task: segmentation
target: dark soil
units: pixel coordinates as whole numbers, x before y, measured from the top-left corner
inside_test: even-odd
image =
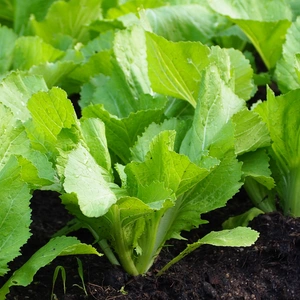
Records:
[[[279,213],[274,213],[259,216],[249,225],[260,232],[260,237],[254,246],[246,248],[233,248],[206,246],[201,247],[171,268],[161,278],[155,275],[162,267],[185,247],[185,241],[172,241],[169,246],[164,249],[149,273],[144,276],[134,278],[127,275],[120,269],[111,266],[105,257],[89,256],[80,256],[84,270],[84,282],[88,295],[86,296],[82,288],[82,283],[77,271],[78,265],[75,257],[62,257],[58,258],[37,273],[32,284],[27,287],[13,287],[6,299],[27,299],[38,300],[51,298],[52,280],[55,267],[60,265],[65,268],[67,276],[67,290],[64,295],[61,278],[59,276],[54,289],[54,299],[64,300],[79,299],[183,299],[284,299],[299,299],[300,291],[300,219],[285,218]],[[51,235],[64,225],[70,217],[64,209],[57,195],[47,192],[37,192],[32,200],[33,217],[32,230],[33,235],[27,244],[22,249],[23,255],[15,260],[10,266],[12,270],[16,269],[40,247],[47,242]],[[251,206],[244,194],[240,193],[225,207],[205,216],[211,223],[184,235],[191,244],[209,231],[221,229],[221,223],[232,214],[241,213]],[[84,241],[91,241],[88,231],[79,231],[78,236]]]

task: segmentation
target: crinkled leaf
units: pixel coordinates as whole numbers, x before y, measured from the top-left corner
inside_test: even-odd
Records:
[[[160,124],[153,123],[149,125],[146,129],[144,133],[139,137],[137,141],[134,145],[130,150],[132,154],[132,161],[142,162],[144,161],[148,152],[150,148],[150,144],[153,138],[161,132],[167,130],[176,130],[176,135],[174,145],[174,151],[177,152],[179,151],[180,145],[188,129],[190,124],[188,122],[174,118],[167,120]]]
[[[65,92],[58,88],[53,88],[48,92],[39,92],[33,95],[28,102],[28,108],[32,116],[32,122],[27,123],[27,131],[34,147],[42,152],[47,153],[47,151],[55,152],[55,146],[57,139],[57,137],[63,128],[70,128],[77,123],[77,118],[73,107],[71,101],[68,100]]]
[[[12,154],[18,154],[20,155],[24,153],[28,152],[28,139],[25,132],[24,128],[21,123],[16,120],[10,110],[0,103],[0,141],[1,145],[0,152],[0,169],[6,164]]]
[[[107,76],[100,74],[92,78],[88,83],[83,86],[81,95],[80,106],[84,107],[90,104],[103,104],[106,110],[110,113],[121,118],[127,117],[132,112],[136,112],[141,110],[162,108],[165,103],[165,99],[161,97],[153,97],[148,76],[148,72],[146,56],[145,40],[144,31],[140,28],[135,26],[130,30],[123,30],[117,33],[114,40],[114,47],[113,47],[115,59],[111,59],[112,65],[111,75]]]
[[[170,189],[178,196],[191,188],[202,179],[209,174],[209,169],[201,168],[191,162],[185,155],[181,155],[173,151],[175,136],[175,131],[164,131],[154,138],[150,146],[149,152],[146,156],[146,160],[142,163],[132,162],[126,166],[125,171],[128,177],[128,188],[132,196],[133,195],[137,195],[140,186],[147,186],[156,181],[164,183],[165,188]]]
[[[0,85],[0,93],[1,97],[0,101],[6,106],[10,108],[16,119],[18,119],[24,122],[28,120],[30,117],[29,111],[26,108],[27,103],[31,96],[39,91],[47,91],[48,89],[46,84],[43,78],[39,76],[34,76],[19,72],[13,72],[3,79]]]
[[[66,164],[64,172],[65,180],[63,185],[66,192],[69,193],[76,193],[78,199],[78,203],[83,214],[89,217],[98,217],[105,214],[111,206],[113,204],[117,201],[116,195],[113,193],[112,188],[118,188],[112,182],[111,184],[112,179],[108,171],[98,165],[91,155],[84,147],[80,145],[68,155],[68,160]]]

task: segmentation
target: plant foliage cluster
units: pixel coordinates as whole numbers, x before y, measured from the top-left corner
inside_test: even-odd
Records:
[[[212,232],[188,247],[170,265],[203,244],[222,246],[248,246],[255,242],[259,234],[247,227],[236,227],[257,214],[275,210],[279,204],[284,213],[299,218],[300,142],[299,112],[300,84],[300,6],[296,0],[255,0],[251,1],[215,0],[146,0],[111,1],[107,0],[37,0],[27,1],[0,0],[0,187],[0,276],[9,272],[8,263],[20,254],[20,249],[30,237],[31,211],[29,204],[34,190],[51,190],[59,193],[63,204],[74,217],[72,221],[16,271],[0,290],[0,299],[4,299],[12,285],[28,285],[38,269],[50,262],[58,255],[91,254],[100,255],[95,248],[69,235],[78,228],[88,228],[95,238],[95,247],[100,247],[113,264],[121,264],[130,275],[144,274],[150,268],[166,241],[173,238],[182,239],[181,232],[188,231],[205,223],[201,215],[221,207],[244,186],[256,208],[227,222],[223,231]],[[267,101],[252,102],[258,88],[266,85],[278,87],[276,94],[267,86]],[[78,95],[81,111],[78,117],[69,98]],[[265,73],[257,63],[260,59],[264,65]]]

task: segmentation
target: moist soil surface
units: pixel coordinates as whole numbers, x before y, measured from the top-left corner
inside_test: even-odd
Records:
[[[77,299],[180,299],[184,300],[201,299],[300,299],[300,219],[285,218],[281,213],[273,213],[261,215],[251,221],[250,227],[260,232],[260,236],[257,242],[251,247],[241,248],[217,247],[206,245],[202,246],[173,266],[161,278],[155,275],[164,265],[185,248],[186,243],[193,243],[212,230],[220,230],[222,222],[230,216],[245,212],[251,205],[245,194],[241,191],[235,198],[229,201],[226,207],[215,211],[202,217],[210,222],[193,231],[182,234],[188,241],[170,241],[163,250],[152,268],[145,276],[133,277],[129,276],[120,268],[112,266],[105,257],[89,256],[78,256],[82,262],[84,273],[84,286],[80,278],[76,257],[59,257],[47,266],[39,270],[30,286],[26,287],[13,287],[6,299],[31,299],[42,300],[51,299],[51,294],[54,270],[58,266],[64,266],[66,273],[66,291],[64,294],[61,276],[57,278],[52,299],[64,300]],[[32,212],[32,223],[31,230],[33,234],[29,241],[22,249],[22,256],[18,257],[10,266],[12,270],[16,270],[38,249],[45,244],[54,233],[65,225],[67,221],[71,218],[65,210],[56,194],[49,192],[36,192],[31,202]],[[91,243],[93,241],[88,231],[81,230],[75,234],[83,241]],[[1,278],[1,285],[9,277]],[[86,288],[86,295],[82,287]]]

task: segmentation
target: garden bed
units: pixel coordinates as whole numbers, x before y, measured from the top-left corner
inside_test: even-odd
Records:
[[[13,287],[6,299],[50,299],[54,272],[56,266],[60,265],[65,268],[67,277],[66,295],[63,291],[61,277],[58,277],[54,290],[57,299],[205,299],[297,299],[300,292],[300,220],[285,217],[278,213],[272,213],[259,216],[251,222],[250,226],[260,232],[260,237],[254,246],[245,248],[217,247],[204,245],[168,270],[162,277],[156,277],[156,272],[181,251],[185,248],[185,242],[173,241],[163,250],[150,272],[145,275],[134,278],[127,275],[120,269],[111,265],[104,256],[99,258],[93,255],[87,256],[78,256],[83,263],[85,286],[89,296],[85,296],[80,278],[77,271],[77,262],[75,257],[61,257],[39,271],[30,287]],[[23,262],[46,242],[67,220],[68,216],[56,194],[47,192],[37,192],[32,200],[33,216],[32,232],[34,233],[28,244],[23,249],[24,256],[20,259],[15,261],[13,267]],[[244,193],[240,192],[234,199],[230,200],[227,207],[205,216],[211,222],[198,229],[184,234],[190,243],[195,241],[211,230],[221,230],[221,224],[229,211],[237,213],[251,205],[246,199]],[[81,240],[91,241],[89,232],[81,231],[77,233]]]

